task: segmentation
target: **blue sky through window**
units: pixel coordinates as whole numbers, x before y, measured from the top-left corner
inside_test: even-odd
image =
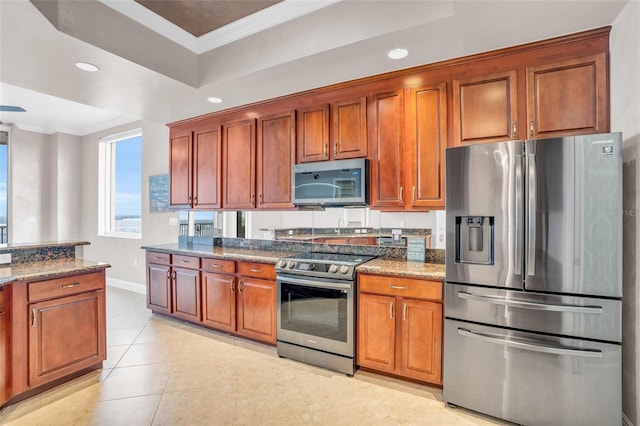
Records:
[[[142,184],[141,162],[142,146],[142,137],[138,136],[117,142],[115,146],[115,220],[126,218],[140,218],[142,206],[141,188]]]

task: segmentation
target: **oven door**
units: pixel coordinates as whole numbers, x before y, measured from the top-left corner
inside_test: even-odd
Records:
[[[317,278],[277,275],[277,340],[284,342],[353,358],[355,350],[354,335],[354,285],[352,281],[329,280]]]

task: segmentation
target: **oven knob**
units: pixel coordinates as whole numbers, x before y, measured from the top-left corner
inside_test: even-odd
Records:
[[[296,263],[294,261],[290,260],[288,261],[287,262],[287,268],[289,269],[293,269],[295,267]]]
[[[349,267],[345,265],[342,265],[340,268],[339,272],[342,274],[345,274],[349,272]]]
[[[336,273],[338,269],[338,266],[334,264],[331,264],[329,268],[328,272],[332,273]]]
[[[287,264],[287,261],[283,259],[282,259],[278,261],[277,267],[281,268],[285,268]]]

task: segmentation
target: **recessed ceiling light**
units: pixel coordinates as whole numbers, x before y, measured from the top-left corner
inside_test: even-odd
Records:
[[[400,59],[404,58],[408,55],[408,51],[407,49],[399,48],[395,48],[397,49],[390,50],[387,55],[390,59]]]
[[[216,97],[209,97],[207,100],[212,103],[221,103],[224,101],[220,98]]]
[[[84,62],[76,62],[75,64],[77,68],[78,68],[85,71],[91,72],[95,72],[99,70],[99,67],[93,64]]]

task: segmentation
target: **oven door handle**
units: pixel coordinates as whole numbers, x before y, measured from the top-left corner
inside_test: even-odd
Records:
[[[329,282],[299,278],[289,277],[277,277],[277,283],[287,283],[319,288],[341,290],[348,290],[352,288],[352,283],[341,283]]]

